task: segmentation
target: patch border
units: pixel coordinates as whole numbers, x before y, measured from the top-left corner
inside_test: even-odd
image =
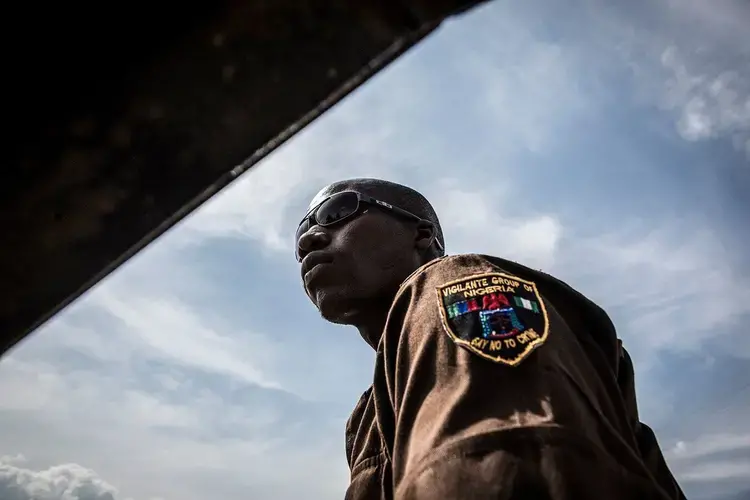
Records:
[[[549,317],[545,305],[535,282],[524,279],[514,275],[500,272],[486,272],[467,276],[447,282],[436,287],[439,311],[443,328],[454,343],[465,348],[473,353],[491,361],[509,366],[517,366],[527,357],[547,340],[550,326],[549,323]],[[489,277],[495,276],[514,280],[532,287],[535,295],[540,304],[540,308],[544,321],[544,332],[536,339],[526,345],[523,351],[514,358],[510,360],[500,357],[490,355],[472,346],[470,342],[459,337],[452,331],[447,319],[447,313],[441,290],[442,289],[465,281]]]

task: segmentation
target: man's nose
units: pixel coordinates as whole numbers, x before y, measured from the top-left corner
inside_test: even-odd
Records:
[[[310,252],[324,248],[330,244],[331,240],[330,234],[323,228],[319,226],[313,226],[299,238],[297,245],[298,245],[298,254],[300,260]]]

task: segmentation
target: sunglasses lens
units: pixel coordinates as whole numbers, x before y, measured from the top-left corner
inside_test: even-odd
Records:
[[[356,193],[345,192],[333,196],[320,205],[315,211],[314,215],[315,223],[322,226],[330,225],[342,220],[350,216],[356,212],[359,205],[359,201]],[[295,237],[295,255],[299,261],[299,251],[298,244],[299,240],[311,227],[311,218],[307,218],[298,226]]]
[[[356,212],[358,207],[358,199],[356,193],[341,193],[330,198],[321,205],[316,212],[315,217],[317,223],[322,226],[330,225],[350,216]]]

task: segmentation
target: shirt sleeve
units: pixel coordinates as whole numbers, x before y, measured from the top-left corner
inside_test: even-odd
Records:
[[[397,499],[574,499],[667,499],[638,457],[634,436],[628,436],[616,414],[622,404],[610,398],[611,388],[600,381],[595,368],[554,307],[543,298],[532,281],[524,280],[471,257],[449,258],[424,270],[402,287],[392,308],[378,351],[374,390],[378,417],[392,463],[395,495]]]

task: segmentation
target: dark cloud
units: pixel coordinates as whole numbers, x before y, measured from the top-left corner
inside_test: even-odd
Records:
[[[116,489],[98,476],[94,471],[73,463],[52,466],[44,470],[33,470],[22,467],[24,457],[0,457],[0,499],[5,500],[120,500]]]

